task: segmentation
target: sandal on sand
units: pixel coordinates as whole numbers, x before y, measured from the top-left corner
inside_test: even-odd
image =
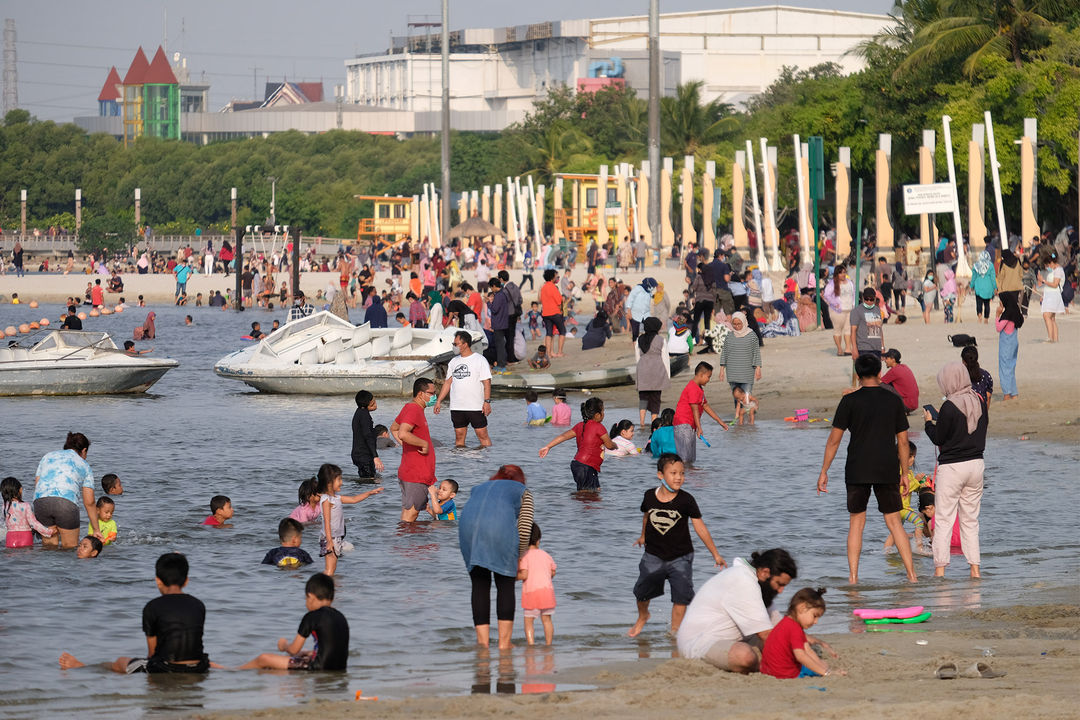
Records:
[[[957,678],[958,672],[956,664],[951,662],[943,664],[936,670],[935,675],[938,679],[947,680]]]
[[[1006,672],[993,670],[988,664],[981,662],[976,662],[960,673],[960,677],[976,679],[985,678],[996,678],[1005,676]]]

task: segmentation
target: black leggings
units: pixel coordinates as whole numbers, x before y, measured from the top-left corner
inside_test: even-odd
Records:
[[[475,566],[470,572],[472,587],[471,601],[474,626],[490,625],[490,597],[492,576],[494,576],[496,588],[496,614],[499,621],[513,621],[515,612],[515,577],[502,575],[493,572],[486,568]]]
[[[906,289],[898,287],[894,285],[892,290],[894,298],[894,307],[898,313],[904,309],[906,302]]]
[[[990,307],[991,299],[984,299],[975,294],[976,314],[977,319],[981,313],[983,317],[988,319],[990,314]]]
[[[694,304],[692,324],[691,327],[693,335],[696,339],[700,337],[701,332],[708,332],[711,326],[713,317],[714,301],[699,301]],[[704,326],[703,330],[699,330],[699,321],[704,319]]]

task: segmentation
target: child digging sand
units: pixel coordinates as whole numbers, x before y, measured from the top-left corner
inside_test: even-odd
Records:
[[[349,650],[349,626],[343,614],[332,606],[335,590],[333,578],[323,573],[316,573],[305,584],[305,604],[308,611],[302,618],[295,637],[290,644],[285,638],[279,638],[277,648],[286,654],[263,653],[237,669],[320,670],[346,670]],[[314,636],[314,650],[302,651],[308,636]]]
[[[109,665],[109,669],[118,673],[204,673],[211,667],[221,667],[211,663],[203,650],[202,642],[206,608],[200,600],[182,592],[188,581],[188,561],[184,555],[177,553],[167,553],[159,557],[155,565],[156,583],[161,596],[148,602],[143,610],[142,625],[147,641],[147,658],[120,657]],[[66,651],[59,658],[60,667],[64,669],[83,667],[83,663]]]
[[[765,641],[760,667],[761,673],[783,679],[825,676],[830,674],[829,666],[812,648],[806,633],[824,614],[826,607],[823,597],[825,589],[803,588],[792,597],[785,617],[773,627]],[[835,658],[836,654],[826,643],[820,643]],[[847,675],[843,669],[838,674]]]
[[[643,515],[642,535],[635,541],[634,546],[644,546],[644,553],[639,565],[639,576],[633,591],[637,601],[638,619],[627,634],[631,637],[639,636],[650,616],[649,606],[651,599],[662,596],[666,580],[669,585],[673,605],[671,616],[670,633],[675,636],[694,593],[692,572],[693,546],[688,527],[692,521],[696,533],[709,551],[718,567],[726,567],[726,562],[716,549],[694,497],[681,489],[684,479],[684,465],[679,455],[664,453],[657,462],[657,476],[661,483],[659,487],[646,491],[640,508]]]
[[[539,526],[533,522],[529,542],[529,549],[520,560],[517,578],[523,581],[522,596],[522,605],[524,617],[524,630],[528,645],[535,645],[534,622],[536,617],[540,617],[544,632],[545,645],[551,645],[553,640],[553,626],[552,617],[556,603],[552,580],[556,573],[556,564],[549,554],[538,547],[542,536]]]
[[[610,438],[603,425],[604,413],[603,401],[599,398],[591,397],[581,406],[583,421],[558,436],[539,450],[539,457],[544,458],[552,447],[576,437],[578,450],[570,466],[576,485],[577,492],[595,492],[600,490],[599,476],[600,467],[603,461],[602,454],[603,449],[616,450],[617,446]]]

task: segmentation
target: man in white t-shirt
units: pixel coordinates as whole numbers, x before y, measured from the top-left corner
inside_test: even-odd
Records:
[[[487,447],[492,445],[487,428],[487,417],[491,411],[491,373],[489,364],[483,356],[470,350],[472,338],[469,332],[460,331],[455,334],[453,344],[458,355],[448,362],[446,378],[433,409],[433,414],[439,414],[443,400],[449,395],[451,419],[455,430],[455,447],[464,447],[468,428],[470,424],[482,446]]]
[[[683,658],[702,659],[723,670],[741,673],[757,672],[760,660],[760,649],[775,623],[770,611],[771,602],[797,575],[797,565],[786,550],[777,548],[760,553],[752,553],[750,562],[737,557],[732,565],[711,578],[699,589],[688,607],[677,635],[678,651]]]

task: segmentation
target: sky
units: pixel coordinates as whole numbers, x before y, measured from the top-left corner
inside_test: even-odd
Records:
[[[123,77],[140,44],[151,59],[158,45],[164,43],[170,57],[179,50],[187,59],[192,81],[210,83],[210,110],[217,111],[232,99],[251,99],[256,85],[260,98],[266,81],[323,81],[326,98],[332,98],[335,84],[344,83],[344,60],[356,55],[386,51],[390,35],[405,35],[408,22],[440,20],[441,0],[307,0],[303,2],[275,0],[0,0],[0,17],[16,20],[19,106],[40,119],[67,122],[76,116],[97,114],[97,97],[113,64]],[[610,17],[648,12],[648,0],[545,0],[542,4],[501,0],[450,0],[450,29],[521,25],[549,20]],[[894,0],[785,0],[779,4],[838,10],[888,13]],[[660,0],[661,13],[777,4],[742,0]]]

